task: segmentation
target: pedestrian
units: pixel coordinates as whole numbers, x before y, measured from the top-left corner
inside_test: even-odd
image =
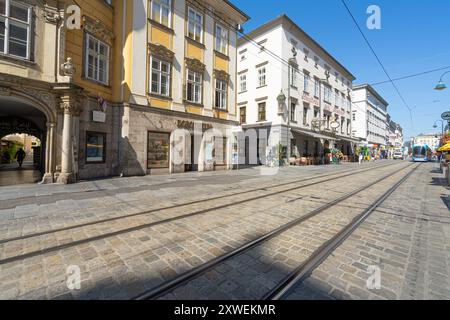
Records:
[[[19,168],[22,168],[22,165],[26,155],[25,151],[21,148],[16,152],[15,156],[15,160],[16,158],[19,165]]]
[[[363,152],[360,152],[359,157],[359,165],[363,164],[362,163],[363,157]]]

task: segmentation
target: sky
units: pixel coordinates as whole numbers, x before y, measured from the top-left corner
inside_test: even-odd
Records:
[[[392,79],[435,69],[449,67],[448,69],[404,80],[394,81],[412,112],[412,122],[408,109],[390,82],[373,86],[389,104],[388,111],[394,121],[400,124],[404,130],[405,141],[415,135],[422,133],[441,133],[441,122],[437,122],[438,129],[432,128],[436,121],[441,119],[441,114],[446,111],[450,111],[450,73],[443,77],[449,89],[442,91],[433,90],[442,74],[450,70],[450,43],[449,39],[450,25],[450,1],[434,0],[421,1],[417,0],[345,0],[348,6]],[[358,78],[353,84],[374,83],[389,80],[369,48],[340,0],[231,0],[237,6],[250,16],[251,20],[244,25],[245,34],[268,21],[281,15],[286,14]],[[370,5],[378,5],[381,10],[381,30],[371,30],[367,29],[367,21],[370,15],[366,11]]]

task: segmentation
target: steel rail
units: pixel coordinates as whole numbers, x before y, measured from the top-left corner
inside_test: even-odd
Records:
[[[279,283],[268,293],[263,298],[263,300],[280,300],[294,287],[302,282],[311,275],[314,270],[340,246],[354,231],[357,228],[390,196],[417,170],[420,165],[414,167],[411,171],[400,180],[379,198],[368,208],[364,212],[357,216],[343,229],[332,238],[316,250],[310,257]]]
[[[164,283],[133,298],[135,300],[145,300],[156,299],[172,291],[182,285],[194,279],[200,275],[212,269],[218,265],[226,261],[235,256],[243,253],[273,238],[297,225],[306,221],[316,216],[324,211],[357,194],[383,181],[393,174],[389,173],[381,178],[342,196],[310,212],[303,216],[281,226],[229,252],[215,258],[184,273]],[[411,164],[399,170],[402,171],[412,166],[415,164]]]
[[[212,201],[259,191],[267,191],[267,189],[280,187],[296,183],[309,181],[330,176],[326,174],[315,176],[316,177],[311,176],[301,180],[300,179],[289,182],[274,185],[270,186],[247,190],[230,194],[192,201],[180,204],[144,211],[112,218],[102,219],[55,229],[38,232],[11,238],[0,239],[0,245],[9,242],[23,240],[35,237],[42,236],[54,233],[61,232],[98,224],[121,220],[144,215],[165,210],[169,210],[191,205]],[[341,172],[331,174],[341,174],[349,172],[359,173],[397,165],[399,163],[392,163],[394,164],[382,165],[378,165],[373,167],[355,172],[353,169],[345,170]]]

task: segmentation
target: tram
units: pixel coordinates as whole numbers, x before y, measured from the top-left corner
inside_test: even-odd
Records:
[[[414,162],[426,162],[431,161],[432,154],[432,150],[431,149],[428,145],[424,144],[422,145],[416,145],[413,147],[413,151],[412,158]]]

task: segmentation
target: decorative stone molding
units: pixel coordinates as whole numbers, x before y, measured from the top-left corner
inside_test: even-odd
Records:
[[[114,39],[114,32],[99,20],[94,19],[88,16],[83,16],[83,29],[88,32],[97,37],[101,40],[110,45],[112,45],[112,43]]]
[[[214,69],[214,76],[217,80],[224,81],[228,81],[230,77],[229,74],[222,70],[220,70]]]
[[[60,103],[60,107],[62,111],[66,114],[70,114],[74,116],[78,116],[81,112],[81,100],[73,95],[66,95],[61,97],[60,98],[61,102]]]
[[[10,96],[11,94],[11,89],[8,87],[6,87],[0,86],[0,96]]]
[[[193,58],[187,58],[186,56],[185,61],[186,65],[188,69],[194,71],[194,72],[203,73],[205,70],[205,64],[203,64],[200,60]]]
[[[62,18],[60,14],[58,9],[54,7],[48,6],[46,3],[44,6],[44,11],[43,15],[46,22],[54,24],[60,23],[59,22]]]
[[[157,44],[149,43],[148,45],[150,53],[150,54],[159,58],[165,60],[169,62],[172,62],[175,54],[170,50],[165,47],[165,46]]]

